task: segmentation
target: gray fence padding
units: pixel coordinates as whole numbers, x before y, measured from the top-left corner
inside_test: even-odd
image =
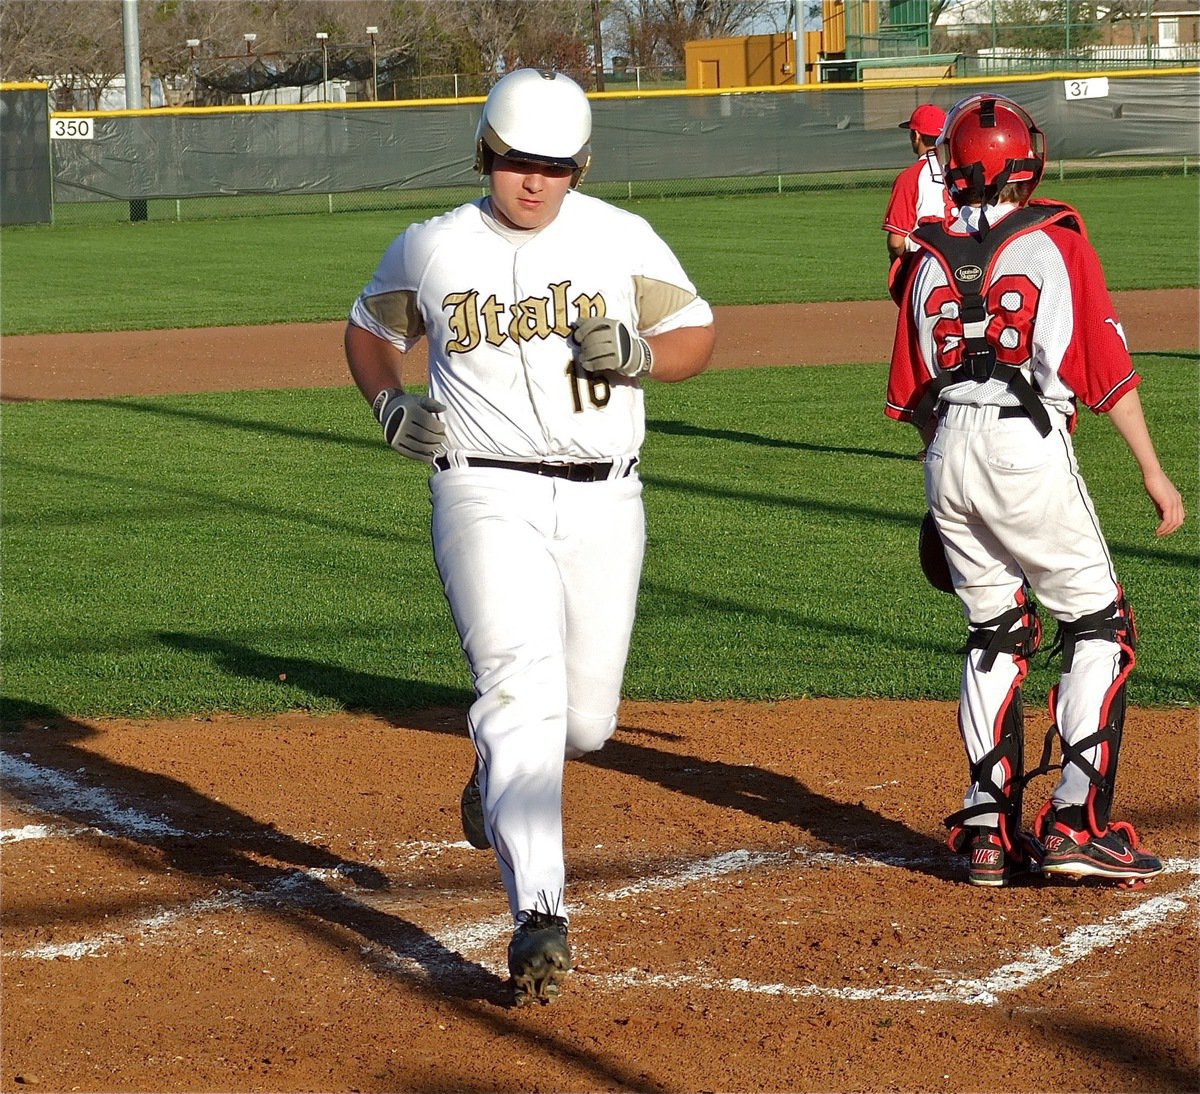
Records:
[[[48,94],[46,88],[5,88],[0,93],[0,224],[50,223],[52,219],[52,200]]]
[[[897,127],[919,101],[934,101],[945,107],[971,93],[990,90],[1007,94],[1027,108],[1047,134],[1050,158],[1069,160],[1148,155],[1200,156],[1200,80],[1191,72],[1155,76],[1110,78],[1107,98],[1067,99],[1064,79],[914,88],[830,87],[812,91],[747,92],[699,96],[680,95],[594,100],[592,180],[606,182],[767,176],[902,167],[912,160],[909,146]],[[179,112],[95,117],[95,141],[54,141],[54,176],[57,201],[400,190],[476,184],[472,149],[481,103],[262,110],[210,114]]]

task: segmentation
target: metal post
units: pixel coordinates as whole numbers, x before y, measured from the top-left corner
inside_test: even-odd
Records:
[[[805,81],[804,42],[803,16],[800,0],[793,0],[790,6],[790,10],[792,26],[791,33],[793,52],[793,83],[800,84]]]
[[[371,40],[372,60],[372,74],[371,97],[372,101],[377,101],[378,97],[378,61],[376,36],[378,33],[378,27],[374,26],[367,26],[367,32]]]
[[[127,109],[137,110],[142,108],[141,80],[140,38],[136,0],[122,0],[122,20],[125,68],[125,105]],[[143,221],[148,220],[148,203],[146,199],[134,199],[129,202],[130,222]]]
[[[127,109],[141,109],[143,105],[141,93],[141,77],[140,40],[137,5],[136,0],[122,0],[122,16],[125,74],[125,105]]]
[[[190,61],[190,66],[193,84],[192,103],[193,107],[198,106],[198,64],[196,60],[196,50],[201,44],[200,39],[188,39],[186,43],[189,49]]]
[[[321,43],[322,57],[322,101],[328,102],[328,56],[327,47],[328,33],[324,32],[317,32],[315,36]]]
[[[603,92],[605,88],[603,62],[603,51],[601,33],[601,21],[599,0],[592,0],[591,7],[593,26],[593,46],[596,84],[597,90]]]
[[[243,35],[246,46],[246,51],[248,55],[252,55],[253,49],[253,44],[256,40],[257,35],[254,33],[247,33]]]

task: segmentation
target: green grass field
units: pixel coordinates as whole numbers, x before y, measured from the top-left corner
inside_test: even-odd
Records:
[[[6,405],[3,496],[5,720],[50,709],[83,716],[352,709],[389,710],[468,701],[469,683],[430,555],[426,473],[387,450],[355,390],[339,389]],[[644,456],[649,548],[626,686],[630,698],[776,698],[811,695],[954,698],[964,628],[956,598],[930,590],[917,569],[914,539],[923,504],[915,432],[883,418],[883,365],[717,371],[682,385],[651,385]],[[1109,423],[1087,415],[1078,435],[1080,457],[1143,632],[1130,698],[1141,705],[1195,704],[1200,670],[1196,612],[1196,523],[1160,542],[1133,463]],[[1144,400],[1164,461],[1189,499],[1197,496],[1196,356],[1142,358]],[[1041,703],[1054,671],[1039,657],[1026,692]]]
[[[220,221],[163,221],[6,229],[0,232],[0,331],[4,334],[218,326],[341,319],[370,275],[388,242],[408,224],[441,211],[431,208],[405,211],[274,216]],[[884,298],[886,291],[886,255],[881,224],[887,189],[856,188],[776,194],[632,201],[626,205],[647,218],[673,246],[704,296],[717,305]],[[1195,176],[1046,180],[1038,195],[1074,203],[1083,214],[1113,290],[1200,285],[1200,184]],[[1162,232],[1162,209],[1171,209],[1171,232]]]
[[[403,708],[468,700],[469,683],[430,555],[426,476],[383,446],[357,392],[341,389],[5,405],[0,530],[4,562],[5,717],[43,710],[83,715]],[[683,385],[650,385],[643,468],[650,528],[648,556],[625,691],[635,699],[808,696],[954,697],[964,628],[956,599],[929,590],[917,570],[914,539],[924,504],[914,433],[883,418],[884,364],[714,372]],[[407,222],[391,213],[6,230],[0,234],[4,334],[340,319],[389,241]],[[633,202],[676,249],[704,294],[717,304],[881,298],[885,271],[881,218],[886,191],[847,191]],[[1181,533],[1160,542],[1132,460],[1109,425],[1088,415],[1078,437],[1081,460],[1144,635],[1130,697],[1140,704],[1195,704],[1200,688],[1195,515]],[[1197,285],[1196,178],[1072,180],[1043,191],[1081,208],[1115,289]],[[1145,404],[1163,461],[1195,510],[1197,491],[1197,353],[1139,356]],[[1032,702],[1043,698],[1055,672],[1039,657],[1027,687]],[[1160,233],[1161,208],[1170,208],[1178,232]]]

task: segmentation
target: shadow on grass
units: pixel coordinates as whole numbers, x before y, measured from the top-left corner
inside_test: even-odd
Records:
[[[903,452],[891,450],[860,448],[830,445],[769,437],[761,434],[724,429],[705,428],[680,421],[653,419],[646,422],[647,431],[671,436],[694,437],[773,448],[820,453],[830,453],[842,455],[855,455],[887,460],[897,460],[920,466],[916,451]]]

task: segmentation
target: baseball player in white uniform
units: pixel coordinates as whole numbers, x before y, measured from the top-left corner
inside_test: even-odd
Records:
[[[895,259],[907,251],[917,251],[918,245],[909,238],[912,231],[921,224],[943,220],[953,212],[934,145],[946,119],[945,111],[930,102],[915,108],[907,121],[900,123],[899,128],[908,129],[916,161],[899,174],[894,182],[882,226],[890,259]]]
[[[668,247],[642,218],[577,192],[590,158],[591,110],[582,88],[562,74],[523,68],[500,79],[487,98],[476,134],[477,168],[489,177],[489,195],[410,228],[393,241],[350,313],[344,344],[351,373],[397,452],[431,466],[432,549],[477,693],[467,719],[478,760],[461,802],[465,834],[476,847],[493,847],[514,920],[508,961],[516,1003],[553,1000],[570,968],[562,823],[563,761],[601,748],[614,731],[644,551],[644,514],[637,465],[644,435],[643,380],[683,381],[706,368],[714,343],[713,314]],[[429,396],[403,392],[402,356],[424,335],[429,343]]]
[[[1030,866],[1049,874],[1135,880],[1160,873],[1163,863],[1139,847],[1133,825],[1109,820],[1125,712],[1126,681],[1135,661],[1135,623],[1075,458],[1071,438],[1078,402],[1110,418],[1141,469],[1144,487],[1159,514],[1158,535],[1173,533],[1185,519],[1181,496],[1159,464],[1141,409],[1136,374],[1095,253],[1075,209],[1030,198],[1045,165],[1044,136],[1023,108],[1005,97],[984,94],[963,99],[950,113],[936,147],[958,213],[953,223],[922,226],[912,235],[922,250],[892,279],[900,312],[889,377],[886,414],[917,425],[927,446],[924,462],[926,496],[970,630],[959,696],[959,724],[972,774],[962,810],[947,819],[952,849],[970,852],[969,881],[997,887]],[[1063,671],[1050,696],[1050,711],[1063,755],[1060,780],[1038,815],[1031,840],[1021,829],[1021,792],[1024,784],[1021,685],[1041,634],[1031,593],[1057,622]]]

